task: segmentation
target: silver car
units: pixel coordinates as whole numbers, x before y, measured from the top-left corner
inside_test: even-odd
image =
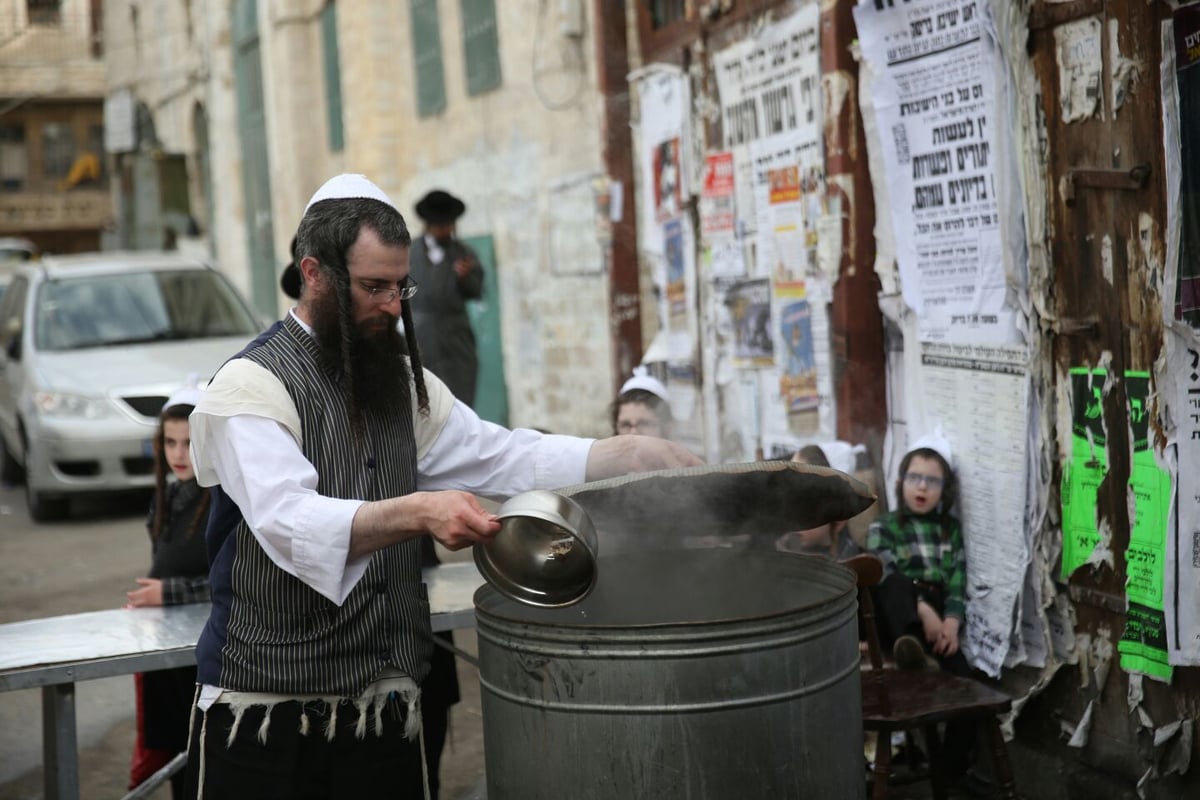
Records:
[[[260,331],[260,322],[232,285],[217,270],[174,253],[104,253],[47,257],[17,267],[0,302],[0,479],[14,483],[24,478],[30,514],[37,521],[61,517],[69,510],[68,499],[79,494],[153,486],[152,435],[164,401],[194,373],[206,380]]]

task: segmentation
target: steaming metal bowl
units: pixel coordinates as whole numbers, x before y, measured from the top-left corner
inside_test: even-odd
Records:
[[[514,496],[502,505],[497,514],[501,522],[501,529],[491,542],[474,545],[474,560],[481,574],[493,587],[510,598],[529,605],[550,608],[568,606],[581,600],[591,592],[597,580],[597,538],[593,524],[584,509],[573,500],[550,491],[534,490]]]

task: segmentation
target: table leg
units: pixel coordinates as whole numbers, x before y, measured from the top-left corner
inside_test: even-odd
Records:
[[[46,800],[79,800],[79,780],[75,696],[75,683],[45,685],[42,689],[43,756],[44,760],[44,788]]]

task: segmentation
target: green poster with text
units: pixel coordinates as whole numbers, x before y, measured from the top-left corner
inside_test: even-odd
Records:
[[[1124,377],[1133,445],[1130,484],[1134,497],[1129,546],[1125,554],[1127,577],[1126,591],[1128,603],[1126,627],[1119,645],[1122,668],[1169,680],[1172,671],[1167,661],[1165,620],[1163,612],[1163,585],[1167,523],[1171,489],[1169,474],[1157,466],[1149,438],[1149,373],[1130,371]],[[1107,375],[1103,370],[1072,368],[1072,445],[1070,462],[1064,465],[1061,490],[1063,511],[1062,577],[1065,581],[1077,568],[1087,562],[1100,539],[1097,523],[1097,490],[1107,472],[1107,442],[1102,420],[1102,389]]]

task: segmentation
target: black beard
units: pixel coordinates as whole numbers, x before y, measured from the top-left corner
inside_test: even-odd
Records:
[[[452,235],[439,236],[441,237],[435,236],[434,238],[438,245],[443,248],[447,247],[452,243],[454,238]]]
[[[343,354],[343,324],[336,293],[339,288],[317,293],[312,302],[312,324],[323,364],[341,375],[344,387],[348,385],[354,389],[346,401],[352,419],[366,415],[393,414],[408,406],[411,371],[404,356],[407,352],[404,338],[397,329],[398,318],[381,311],[370,323],[350,327],[348,360]]]

